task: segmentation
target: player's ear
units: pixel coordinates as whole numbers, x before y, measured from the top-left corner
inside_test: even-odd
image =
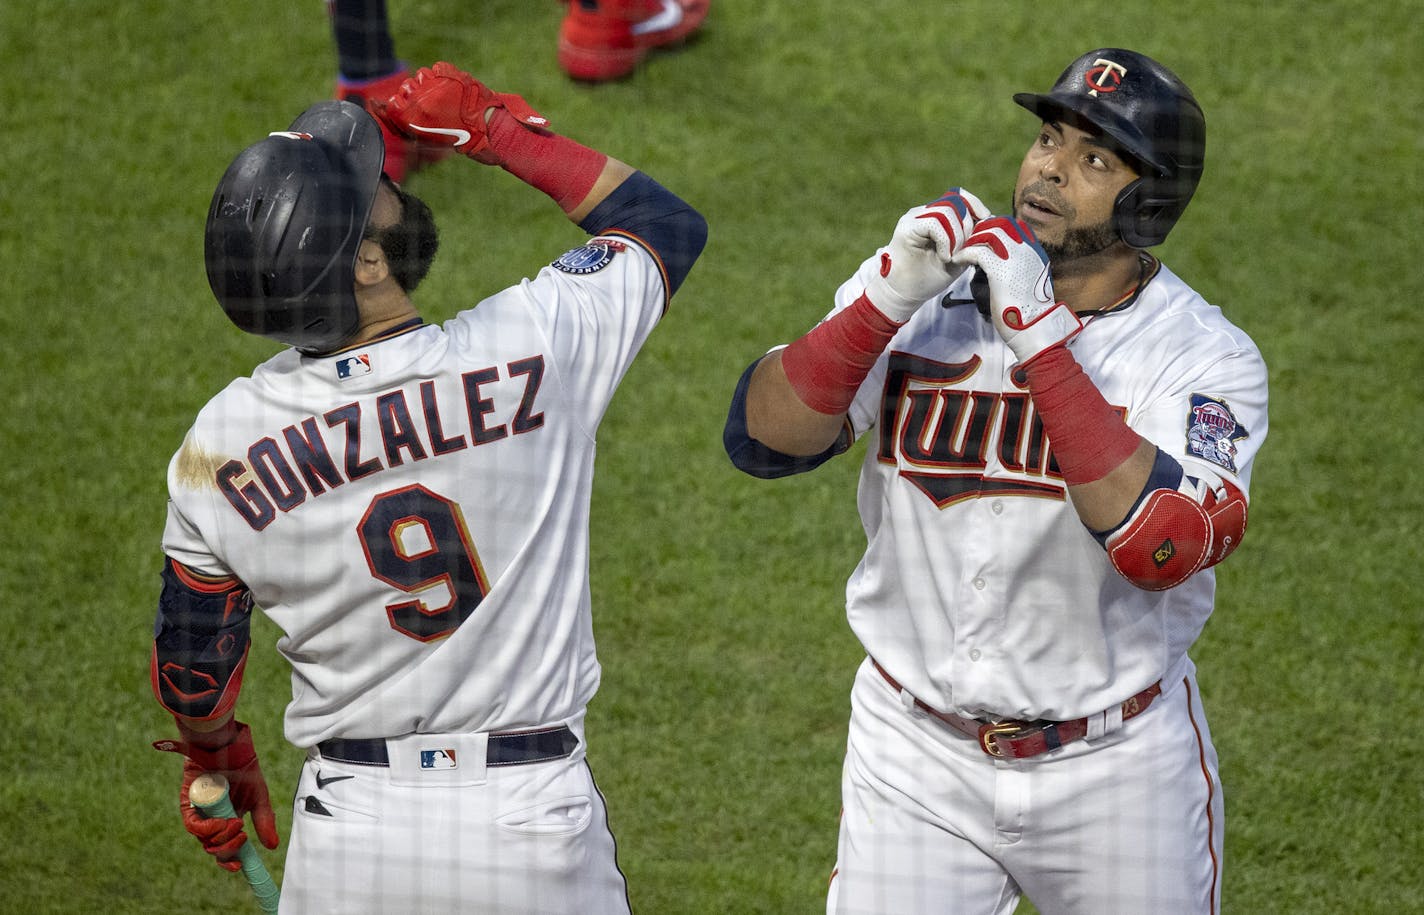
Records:
[[[390,267],[383,250],[374,240],[367,239],[362,241],[358,251],[355,266],[355,281],[358,286],[375,286],[391,276]]]

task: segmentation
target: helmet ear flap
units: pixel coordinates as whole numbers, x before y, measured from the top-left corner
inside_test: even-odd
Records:
[[[1114,225],[1123,241],[1133,248],[1147,248],[1161,244],[1184,211],[1190,196],[1190,191],[1184,196],[1179,182],[1154,176],[1144,176],[1133,181],[1121,190],[1115,199],[1113,213]]]

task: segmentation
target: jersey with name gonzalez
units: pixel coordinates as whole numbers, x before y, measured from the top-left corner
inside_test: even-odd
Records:
[[[198,573],[238,576],[282,633],[276,646],[291,664],[293,697],[286,714],[286,738],[304,748],[326,739],[517,729],[577,718],[599,685],[588,588],[589,510],[597,428],[616,387],[666,307],[666,280],[659,260],[631,237],[601,236],[440,326],[417,325],[329,356],[308,357],[286,350],[230,385],[204,407],[169,466],[169,516],[162,544],[167,554]]]

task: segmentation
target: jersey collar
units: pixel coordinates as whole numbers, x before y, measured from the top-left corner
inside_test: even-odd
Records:
[[[303,355],[310,358],[326,358],[339,355],[408,333],[425,325],[424,319],[417,316],[391,328],[377,337],[350,344],[339,349],[324,353]]]

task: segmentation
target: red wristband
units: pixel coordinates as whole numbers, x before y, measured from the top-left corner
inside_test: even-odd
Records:
[[[217,751],[231,744],[239,737],[243,725],[234,718],[230,718],[219,728],[208,731],[199,731],[189,727],[181,717],[175,716],[175,722],[182,741],[192,747],[206,751]]]
[[[880,311],[862,294],[853,303],[786,347],[782,354],[782,366],[793,389],[801,401],[815,411],[829,415],[838,415],[846,412],[873,365],[900,327]]]
[[[1031,397],[1051,444],[1053,455],[1068,485],[1080,485],[1101,479],[1128,459],[1139,447],[1142,439],[1128,427],[1119,412],[1109,404],[1066,347],[1059,345],[1047,349],[1023,366]]]
[[[498,157],[500,166],[528,184],[546,193],[567,213],[575,210],[592,189],[606,164],[607,156],[560,135],[524,126],[504,109],[495,109],[488,124],[489,149]]]

